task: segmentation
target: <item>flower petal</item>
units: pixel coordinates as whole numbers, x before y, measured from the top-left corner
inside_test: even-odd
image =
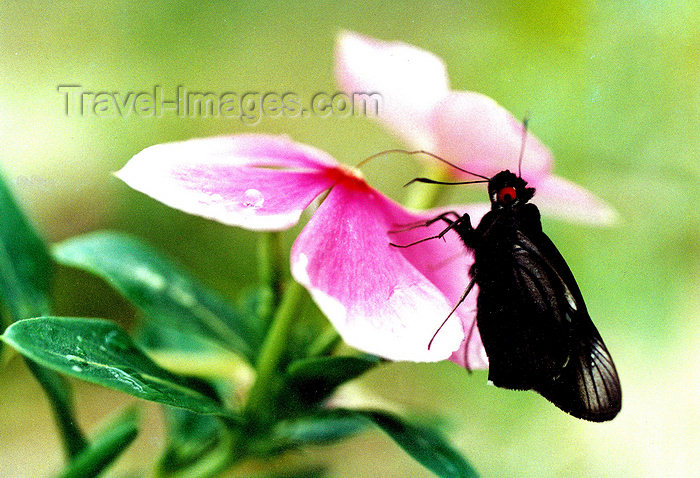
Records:
[[[379,118],[396,134],[414,147],[431,150],[434,146],[434,139],[429,122],[430,113],[440,100],[447,95],[449,88],[445,66],[441,59],[426,51],[401,42],[384,42],[372,39],[349,32],[344,32],[339,36],[336,52],[336,77],[339,84],[346,92],[378,93],[382,95],[382,105]]]
[[[292,141],[287,138],[261,135],[240,135],[233,136],[198,139],[152,146],[135,155],[116,175],[134,189],[141,191],[171,207],[193,214],[213,219],[223,223],[255,230],[279,230],[293,226],[298,220],[303,210],[323,191],[335,182],[328,173],[339,164],[324,152]]]
[[[292,249],[292,272],[296,280],[308,288],[313,298],[348,344],[361,350],[394,360],[435,361],[446,359],[459,347],[465,335],[459,320],[448,320],[437,335],[430,349],[428,344],[453,305],[430,279],[409,260],[419,256],[418,248],[424,246],[438,250],[431,264],[443,265],[441,271],[464,282],[467,278],[466,271],[455,266],[455,259],[464,254],[464,248],[456,240],[431,245],[432,241],[415,248],[400,249],[391,246],[392,235],[387,233],[398,224],[412,223],[421,217],[405,210],[375,191],[355,189],[339,185],[332,190],[297,239]],[[417,237],[425,237],[426,230],[407,232],[407,240]],[[425,257],[419,266],[426,267]]]
[[[467,251],[456,233],[450,231],[445,237],[445,241],[429,241],[403,250],[406,257],[415,266],[445,295],[452,306],[456,305],[463,294],[469,282],[468,273],[473,263],[473,255]],[[476,304],[479,290],[476,284],[455,313],[462,325],[465,338],[459,349],[452,354],[450,360],[465,368],[472,370],[488,368],[488,360],[475,322],[477,309]],[[455,211],[460,215],[469,214],[472,225],[476,227],[485,213],[490,210],[490,203],[477,203],[475,204],[443,207],[421,212],[419,215],[427,219],[433,218],[446,211]],[[414,231],[412,237],[406,237],[405,232],[393,238],[398,242],[410,242],[439,233],[446,225],[442,223],[428,231],[423,227]],[[445,247],[449,249],[449,256],[445,256]],[[466,338],[470,339],[467,346]]]
[[[472,92],[452,92],[436,108],[432,119],[433,129],[437,137],[437,154],[461,167],[489,177],[503,170],[508,169],[517,173],[522,141],[522,122],[516,119],[504,108],[487,96]],[[533,135],[528,133],[522,164],[522,175],[528,182],[535,182],[549,173],[552,160],[551,152]]]
[[[536,183],[536,192],[534,201],[543,214],[559,217],[571,221],[589,224],[606,225],[612,225],[618,221],[619,216],[615,209],[585,189],[567,180],[551,174]]]
[[[467,347],[467,340],[463,341],[459,349],[453,353],[449,360],[464,368],[471,370],[477,370],[488,369],[489,365],[488,360],[476,323],[470,333],[469,329],[465,330],[465,336],[470,339]]]

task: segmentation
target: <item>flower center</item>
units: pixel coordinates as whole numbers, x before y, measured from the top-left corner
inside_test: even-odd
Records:
[[[345,187],[354,190],[367,190],[369,188],[360,170],[353,167],[341,164],[327,171],[328,177],[336,184],[341,184]]]

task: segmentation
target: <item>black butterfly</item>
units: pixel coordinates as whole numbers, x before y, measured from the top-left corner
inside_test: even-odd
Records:
[[[442,236],[454,229],[468,249],[474,253],[474,263],[470,270],[471,282],[453,311],[462,303],[475,283],[479,286],[476,323],[489,361],[488,380],[498,387],[519,390],[534,390],[571,415],[587,420],[599,422],[613,419],[621,409],[621,387],[614,363],[589,315],[579,288],[566,262],[548,236],[543,232],[538,208],[530,202],[536,192],[520,177],[505,169],[491,178],[472,173],[484,180],[447,183],[420,177],[412,181],[436,184],[464,184],[487,181],[491,208],[483,217],[477,227],[473,228],[468,214],[460,215],[452,210],[423,223],[411,225],[403,230],[443,221],[449,225],[439,234],[400,247],[407,247]]]

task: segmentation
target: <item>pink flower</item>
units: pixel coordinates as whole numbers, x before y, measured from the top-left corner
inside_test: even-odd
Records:
[[[428,343],[469,283],[468,270],[473,260],[453,231],[447,234],[444,241],[429,241],[404,249],[392,248],[390,242],[406,244],[438,233],[444,224],[391,234],[398,226],[431,218],[448,209],[469,213],[475,226],[488,207],[480,205],[410,213],[369,186],[358,171],[342,165],[324,152],[283,138],[260,135],[243,135],[196,140],[153,146],[136,155],[117,175],[132,187],[178,209],[225,223],[255,230],[281,230],[293,226],[314,199],[330,188],[328,195],[298,237],[291,251],[291,270],[296,280],[303,284],[349,346],[393,360],[432,361],[447,359],[471,368],[486,368],[487,361],[475,323],[476,288],[439,332],[429,350]],[[490,176],[503,169],[516,170],[522,137],[521,123],[491,99],[473,92],[450,92],[443,63],[432,54],[402,43],[384,43],[348,33],[341,35],[337,56],[337,77],[347,91],[381,92],[384,101],[381,121],[415,148],[426,149],[477,173]],[[615,212],[584,189],[551,174],[552,155],[538,139],[528,133],[523,164],[523,177],[537,189],[536,203],[546,212],[589,223],[612,222]]]
[[[379,120],[396,135],[414,148],[428,150],[466,169],[489,176],[505,169],[517,171],[522,138],[522,123],[493,100],[479,93],[450,90],[444,62],[431,53],[401,42],[383,42],[347,32],[339,36],[336,54],[336,76],[341,87],[348,92],[380,93],[383,99]],[[609,224],[615,221],[617,214],[612,208],[583,188],[552,174],[552,154],[535,136],[528,134],[522,165],[522,175],[537,191],[535,202],[544,213],[579,222],[594,224]]]
[[[395,234],[388,232],[398,226],[434,217],[437,211],[409,212],[370,187],[357,170],[342,165],[320,150],[293,142],[286,138],[261,135],[241,135],[203,139],[152,146],[133,157],[117,176],[131,186],[174,208],[229,224],[256,230],[279,230],[289,228],[298,221],[303,210],[324,191],[331,190],[297,238],[291,253],[291,268],[295,279],[307,288],[316,302],[348,344],[361,350],[394,360],[435,361],[449,358],[461,345],[474,320],[475,291],[440,331],[429,350],[428,343],[461,295],[469,280],[467,271],[471,260],[456,235],[449,234],[445,241],[430,241],[405,249],[391,247],[390,242],[408,243],[437,233],[445,226],[440,224]],[[471,368],[483,368],[487,362],[477,331],[471,337],[468,362]],[[476,223],[486,209],[478,206],[467,209]],[[456,362],[464,364],[464,351]]]

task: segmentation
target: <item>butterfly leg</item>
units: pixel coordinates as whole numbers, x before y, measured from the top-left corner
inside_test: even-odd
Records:
[[[459,236],[462,241],[469,250],[474,250],[477,240],[477,236],[476,231],[473,227],[471,223],[470,216],[467,214],[463,214],[454,224],[454,230]]]
[[[459,300],[438,328],[432,337],[428,345],[429,350],[436,336],[441,329],[457,309],[464,301],[467,297],[469,293],[472,289],[475,283],[474,279],[472,279],[466,288],[464,292]],[[471,336],[471,329],[469,335],[467,338],[467,342],[466,346],[468,346],[468,342]]]
[[[403,232],[421,227],[428,227],[436,222],[441,220],[447,223],[448,225],[460,219],[460,215],[454,211],[450,211],[443,213],[436,217],[425,221],[419,221],[412,223],[398,225],[394,226],[401,228],[388,231],[390,233],[398,233]],[[447,216],[453,216],[455,219],[451,219]]]
[[[469,215],[461,216],[453,211],[449,211],[427,221],[417,223],[413,223],[402,229],[398,230],[389,231],[389,233],[393,233],[402,232],[420,227],[427,227],[438,221],[442,220],[449,225],[439,233],[439,234],[421,239],[408,244],[402,245],[391,243],[389,244],[394,247],[405,248],[430,240],[443,238],[446,233],[458,226],[461,220],[465,217],[468,219]],[[452,214],[455,218],[454,220],[449,218]]]
[[[465,340],[464,361],[466,369],[469,373],[472,373],[472,370],[469,364],[469,358],[468,354],[469,350],[469,346],[474,329],[476,326],[476,318],[474,318],[470,327],[467,335]],[[471,286],[474,282],[473,278],[470,284]]]

